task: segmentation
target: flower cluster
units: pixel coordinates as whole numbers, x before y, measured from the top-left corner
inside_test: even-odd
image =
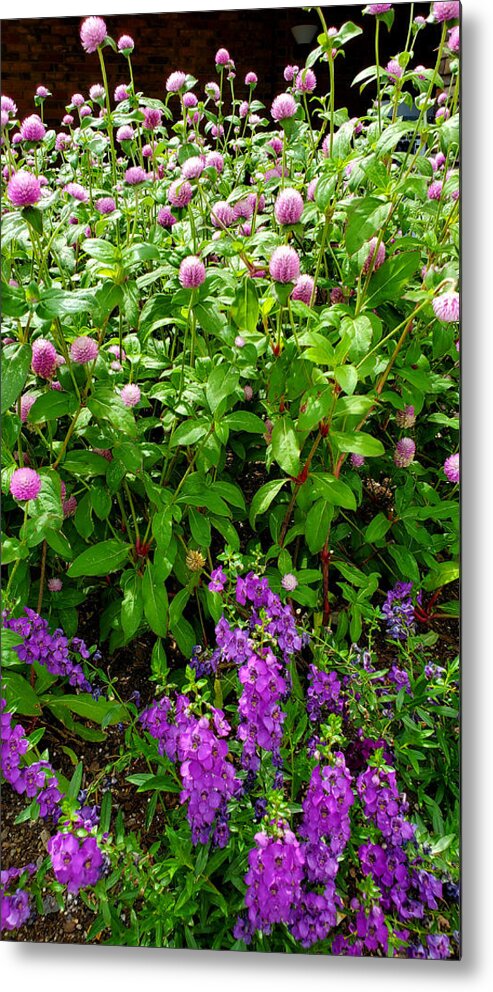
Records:
[[[31,906],[29,893],[20,887],[16,887],[14,892],[7,891],[24,875],[33,875],[36,870],[36,864],[29,864],[21,868],[14,868],[2,870],[0,874],[0,902],[1,910],[0,931],[5,930],[11,931],[20,927],[28,920],[31,914]]]
[[[341,694],[341,683],[334,671],[327,673],[321,670],[314,664],[310,664],[308,678],[309,686],[307,692],[307,712],[311,723],[320,723],[328,713],[342,713],[344,704]]]
[[[84,673],[81,664],[72,657],[75,653],[86,660],[91,656],[83,640],[75,637],[70,640],[65,636],[63,630],[59,629],[50,634],[47,621],[29,607],[24,607],[24,616],[16,618],[5,615],[3,621],[5,628],[11,630],[24,638],[23,643],[14,648],[20,660],[27,664],[31,665],[35,662],[45,667],[51,674],[67,677],[70,684],[84,691],[91,691],[91,685]]]
[[[235,937],[249,944],[256,930],[268,935],[276,923],[294,923],[295,907],[300,903],[304,861],[300,843],[286,824],[280,823],[274,825],[274,836],[262,831],[255,835],[255,846],[248,854],[248,870],[245,876],[247,887],[245,902],[247,909],[247,920],[240,918],[234,930]]]
[[[398,582],[395,587],[388,592],[382,610],[386,620],[387,635],[391,638],[397,640],[405,640],[413,632],[414,618],[414,608],[411,597],[413,582]]]

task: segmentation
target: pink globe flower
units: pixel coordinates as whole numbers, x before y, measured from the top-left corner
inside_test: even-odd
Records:
[[[84,365],[93,361],[97,358],[99,350],[97,342],[86,335],[75,339],[70,348],[70,359],[76,364]]]
[[[127,85],[123,84],[119,84],[115,89],[114,94],[114,100],[118,103],[123,101],[127,99],[129,95]]]
[[[250,86],[256,86],[258,79],[257,75],[253,72],[248,72],[245,77],[245,85]]]
[[[71,136],[63,132],[57,134],[55,142],[55,149],[60,152],[65,151],[71,144]]]
[[[416,447],[413,439],[405,437],[398,441],[394,453],[394,464],[399,468],[405,468],[409,466],[414,459]]]
[[[414,426],[416,419],[414,406],[410,405],[406,405],[403,411],[399,410],[396,413],[396,422],[400,428],[408,429]]]
[[[108,449],[95,448],[93,449],[94,453],[98,454],[103,457],[109,462],[113,461],[113,457],[112,452]]]
[[[177,222],[177,218],[176,218],[168,207],[163,207],[158,211],[157,218],[157,222],[161,227],[166,228],[170,228]]]
[[[336,304],[344,302],[345,297],[342,288],[338,286],[331,288],[330,295],[330,301],[332,305],[336,305]]]
[[[292,299],[304,302],[308,307],[311,303],[312,295],[314,287],[314,280],[310,275],[306,274],[300,276],[297,280],[294,288],[291,294]]]
[[[460,296],[458,292],[452,291],[440,295],[434,298],[432,302],[432,306],[436,317],[443,322],[448,323],[459,321],[460,311]]]
[[[271,117],[277,122],[292,118],[296,113],[297,109],[297,105],[296,101],[292,95],[288,93],[282,93],[275,98],[271,107]]]
[[[39,495],[42,481],[40,476],[35,470],[28,468],[15,469],[10,480],[10,492],[14,499],[18,501],[26,501],[34,499]]]
[[[81,119],[85,118],[86,117],[91,116],[92,112],[91,108],[87,105],[85,105],[80,108],[79,115]]]
[[[400,79],[404,75],[404,70],[397,60],[394,59],[389,61],[386,67],[386,71],[391,79],[394,80]]]
[[[291,282],[296,282],[300,274],[300,261],[298,255],[294,249],[289,246],[284,245],[275,249],[269,261],[269,271],[272,279],[277,282],[285,284]]]
[[[36,94],[35,95],[39,98],[44,99],[51,95],[50,91],[44,86],[43,85],[39,85],[36,90]]]
[[[300,71],[297,76],[295,85],[298,92],[303,93],[310,93],[314,91],[317,84],[316,76],[311,67]]]
[[[299,192],[292,188],[286,188],[278,196],[274,208],[274,212],[277,223],[281,225],[292,225],[297,224],[300,220],[303,212],[304,206],[303,198]]]
[[[91,86],[89,90],[89,96],[91,100],[95,101],[99,101],[105,97],[105,91],[103,86],[99,83]]]
[[[460,30],[458,25],[449,30],[447,43],[449,50],[455,54],[459,53],[460,49]]]
[[[311,180],[307,188],[307,201],[313,202],[315,198],[315,193],[318,181],[319,179],[315,178]]]
[[[368,5],[367,10],[368,13],[374,15],[379,15],[385,13],[391,9],[392,3],[376,3]]]
[[[124,34],[118,39],[117,46],[119,51],[125,55],[130,54],[133,50],[135,46],[134,41],[131,36]]]
[[[441,23],[445,21],[454,20],[460,17],[460,2],[453,2],[453,0],[437,0],[437,2],[432,3],[432,7],[431,11],[436,22]]]
[[[225,201],[218,201],[213,205],[211,212],[211,222],[214,227],[219,228],[229,227],[235,221],[235,214],[233,208]]]
[[[74,117],[73,116],[69,114],[65,114],[63,118],[61,123],[66,126],[70,126],[73,125],[74,121]]]
[[[3,94],[0,99],[0,109],[15,117],[17,114],[17,106],[13,100],[9,97]]]
[[[168,200],[172,205],[181,208],[186,206],[192,198],[193,194],[193,188],[189,182],[180,178],[171,183],[167,193]]]
[[[282,577],[281,581],[281,585],[285,590],[289,592],[294,591],[298,585],[298,581],[295,576],[291,573],[287,573]]]
[[[72,197],[80,202],[88,202],[89,198],[89,195],[87,191],[81,184],[74,182],[70,182],[64,186],[64,192],[68,193]]]
[[[84,105],[85,99],[83,95],[79,93],[74,93],[71,98],[71,104],[75,107],[79,108]]]
[[[442,194],[443,184],[442,180],[434,180],[430,185],[427,191],[427,195],[428,199],[433,200],[440,200]]]
[[[435,121],[448,120],[450,116],[450,112],[449,108],[445,107],[440,107],[437,111],[435,115]]]
[[[38,202],[41,196],[41,185],[39,179],[31,173],[24,170],[13,174],[9,181],[7,188],[7,196],[13,206],[23,207],[33,205]]]
[[[57,592],[61,591],[63,587],[63,583],[61,579],[53,577],[48,580],[47,585],[49,592]]]
[[[53,344],[49,341],[42,338],[38,338],[33,342],[31,367],[33,372],[37,375],[46,379],[50,379],[56,374],[57,366],[57,353]]]
[[[95,16],[90,16],[83,21],[80,30],[80,36],[83,49],[90,54],[96,52],[99,47],[103,44],[107,36],[107,30],[105,22],[102,18]]]
[[[207,96],[213,99],[217,103],[220,98],[220,89],[216,82],[211,81],[205,85],[204,90]]]
[[[448,457],[443,465],[444,473],[449,481],[455,484],[460,481],[460,459],[459,452]]]
[[[192,108],[197,106],[198,100],[195,94],[191,92],[186,92],[183,96],[182,101],[183,105],[188,109]]]
[[[100,214],[105,215],[112,213],[116,209],[116,205],[115,200],[111,197],[102,197],[95,202],[95,206]]]
[[[42,141],[46,133],[46,128],[38,115],[34,114],[25,118],[22,122],[20,128],[20,133],[23,141],[34,142]]]
[[[66,519],[74,515],[77,509],[77,501],[76,496],[72,495],[66,499],[62,501],[62,508],[64,519]]]
[[[251,386],[247,384],[247,385],[244,386],[244,399],[248,402],[252,400],[253,396],[253,390]]]
[[[360,468],[365,464],[365,460],[364,456],[353,453],[350,458],[351,466],[357,469]]]
[[[181,174],[184,179],[194,179],[199,177],[202,173],[205,167],[205,161],[199,156],[193,156],[184,162],[181,170]]]
[[[383,242],[380,243],[377,250],[377,243],[378,239],[375,237],[368,242],[369,251],[362,268],[363,275],[367,275],[371,267],[373,272],[375,271],[384,263],[386,255],[386,250]]]
[[[179,281],[184,288],[191,289],[197,288],[205,281],[206,273],[205,267],[202,261],[196,256],[187,256],[181,263],[179,271]]]
[[[221,174],[224,168],[224,158],[219,152],[213,151],[208,153],[206,157],[206,168],[214,168],[218,174]]]
[[[26,422],[29,412],[35,401],[37,397],[35,393],[26,393],[21,396],[20,405],[20,410],[21,420],[24,424]]]
[[[287,65],[284,70],[283,75],[286,82],[292,82],[296,76],[299,71],[299,67],[295,65]]]
[[[143,127],[147,130],[154,130],[161,124],[162,118],[162,111],[158,108],[144,107],[144,118]]]
[[[120,143],[126,141],[133,140],[135,134],[134,130],[130,124],[124,124],[117,129],[116,134],[116,140]]]
[[[147,175],[144,169],[140,166],[133,166],[126,170],[125,175],[125,180],[128,184],[133,185],[138,185],[146,181]]]
[[[181,71],[175,71],[169,75],[166,81],[166,89],[168,93],[174,93],[178,92],[182,89],[185,84],[186,80],[186,74]]]
[[[140,402],[141,396],[141,391],[138,385],[134,384],[127,384],[121,389],[120,396],[125,406],[131,408],[135,406]]]
[[[216,53],[215,58],[215,64],[224,66],[230,62],[230,56],[228,51],[224,48],[220,48]]]

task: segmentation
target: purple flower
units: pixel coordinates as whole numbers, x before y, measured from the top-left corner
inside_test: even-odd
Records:
[[[455,54],[459,53],[460,49],[460,29],[458,25],[449,30],[447,43],[449,50]]]
[[[281,585],[285,590],[289,592],[294,591],[298,585],[298,581],[295,576],[291,573],[286,573],[281,580]]]
[[[283,284],[294,282],[299,278],[300,272],[300,264],[299,257],[294,249],[289,246],[284,245],[275,249],[269,261],[269,271],[272,279]]]
[[[406,639],[414,623],[414,607],[412,602],[411,595],[413,584],[412,582],[406,583],[399,582],[393,589],[388,592],[382,611],[386,619],[387,629],[387,634],[392,638],[398,640],[402,640]]]
[[[297,109],[297,105],[296,101],[292,95],[288,93],[284,93],[277,96],[274,100],[271,107],[271,115],[276,122],[292,118],[296,113]]]
[[[29,142],[35,142],[42,141],[46,133],[46,128],[38,115],[33,114],[23,120],[20,127],[21,139]]]
[[[299,67],[295,65],[287,65],[284,70],[283,75],[286,82],[292,82],[296,76],[299,71]]]
[[[367,8],[367,13],[375,15],[379,15],[388,11],[391,9],[392,5],[391,3],[377,3],[373,4],[369,4]]]
[[[445,21],[454,20],[460,17],[460,2],[454,2],[454,0],[438,0],[432,4],[431,12],[436,22],[441,23]]]
[[[55,577],[49,579],[47,583],[48,589],[51,592],[57,592],[61,591],[63,587],[63,583],[61,579]]]
[[[116,134],[116,140],[120,143],[124,141],[128,141],[133,139],[135,135],[134,130],[130,124],[125,124],[117,129]]]
[[[440,200],[442,194],[443,186],[443,181],[439,180],[434,180],[429,186],[427,191],[427,195],[428,199],[433,200]]]
[[[246,74],[244,82],[245,82],[245,85],[250,86],[254,86],[256,85],[258,81],[258,77],[257,76],[254,72],[251,71]]]
[[[76,364],[83,365],[93,361],[97,358],[99,350],[97,342],[93,339],[87,336],[81,336],[74,341],[70,347],[70,359]]]
[[[232,225],[235,219],[235,213],[231,205],[224,201],[217,201],[212,208],[211,213],[211,222],[214,227],[219,228],[228,227]]]
[[[216,52],[215,59],[215,64],[223,66],[228,64],[231,61],[229,53],[225,48],[221,48]]]
[[[308,68],[303,69],[297,74],[295,86],[297,91],[301,93],[310,93],[314,91],[317,83],[315,74],[312,69]]]
[[[211,580],[208,586],[209,591],[214,592],[222,592],[224,588],[227,583],[227,577],[221,567],[218,567],[211,572]]]
[[[413,405],[408,405],[402,410],[398,410],[396,413],[396,422],[399,427],[406,429],[413,427],[416,421],[415,409]]]
[[[168,93],[173,93],[178,92],[182,89],[185,84],[186,80],[186,74],[181,71],[175,71],[169,75],[166,81],[166,89]]]
[[[386,253],[385,244],[381,240],[377,249],[378,238],[374,237],[368,243],[369,251],[362,268],[362,274],[367,275],[370,270],[374,272],[385,262]]]
[[[114,94],[114,99],[116,103],[121,102],[127,99],[129,94],[128,93],[128,89],[127,85],[123,84],[119,84],[115,89]]]
[[[131,36],[124,34],[118,39],[117,46],[119,51],[126,55],[130,54],[134,48],[134,41]]]
[[[410,438],[405,437],[400,440],[397,443],[394,454],[394,463],[399,468],[405,468],[409,466],[414,459],[416,447],[414,440]]]
[[[95,16],[90,16],[83,21],[80,30],[80,36],[83,49],[88,53],[94,53],[104,42],[107,36],[107,30],[105,22],[102,18]]]
[[[41,185],[38,178],[26,170],[21,170],[12,174],[7,187],[7,197],[14,206],[23,207],[33,205],[38,202],[41,196]]]
[[[303,199],[300,193],[296,189],[288,188],[282,191],[277,198],[274,208],[275,217],[279,225],[293,225],[298,223],[302,215],[304,207]]]
[[[168,207],[163,207],[158,211],[157,218],[157,223],[164,228],[170,228],[177,222],[177,218],[176,218]]]
[[[185,207],[190,201],[193,195],[193,189],[190,183],[186,180],[180,178],[171,183],[167,196],[170,203],[174,206],[181,208]]]
[[[133,166],[126,170],[125,175],[125,180],[128,184],[133,185],[137,185],[146,181],[147,175],[143,167],[139,166]]]
[[[135,406],[140,402],[141,394],[139,386],[135,384],[127,384],[121,389],[120,396],[125,406],[131,408]]]
[[[95,206],[100,214],[105,215],[112,213],[116,209],[116,205],[115,200],[111,197],[102,197],[95,202]]]
[[[434,298],[432,302],[432,306],[435,314],[438,319],[446,323],[455,322],[459,320],[460,310],[460,297],[458,292],[452,291],[443,294]]]
[[[80,202],[88,202],[89,198],[89,195],[87,191],[81,184],[74,182],[70,182],[63,187],[64,191],[74,198]]]
[[[144,118],[143,127],[147,130],[154,130],[161,124],[162,118],[162,111],[158,108],[144,107]]]
[[[10,481],[9,490],[14,499],[21,501],[28,501],[37,497],[41,488],[41,477],[35,470],[28,468],[20,468],[13,471]]]
[[[29,412],[35,401],[38,396],[34,393],[26,393],[21,396],[20,407],[21,420],[24,424],[26,422]]]
[[[206,157],[206,167],[208,168],[213,167],[219,174],[223,172],[224,166],[224,159],[222,155],[218,152],[213,151],[208,153]]]
[[[196,256],[187,256],[181,263],[179,271],[179,281],[184,288],[193,289],[198,287],[205,281],[206,271],[203,262]]]
[[[361,468],[365,463],[365,457],[357,454],[352,454],[350,458],[351,465],[355,468]]]
[[[294,300],[298,300],[304,302],[307,306],[311,305],[314,287],[314,280],[309,274],[300,275],[296,282],[290,297]]]
[[[401,78],[404,74],[404,70],[397,60],[393,59],[388,62],[386,67],[386,71],[391,79],[394,81]]]
[[[443,468],[447,479],[454,484],[460,482],[460,469],[459,465],[460,457],[459,452],[450,456],[445,460]]]
[[[450,946],[449,939],[446,935],[440,934],[431,934],[426,937],[430,959],[447,959],[450,955]],[[443,3],[439,6],[458,6],[458,4],[447,4]],[[435,3],[433,7],[437,7],[440,4]]]

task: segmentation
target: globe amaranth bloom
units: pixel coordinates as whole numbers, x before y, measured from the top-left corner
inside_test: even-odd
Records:
[[[135,406],[139,403],[141,396],[141,392],[139,386],[135,384],[127,384],[121,389],[120,396],[125,406],[131,408]]]
[[[205,281],[206,271],[203,262],[196,256],[187,256],[181,263],[179,271],[179,281],[184,288],[194,289],[201,285]]]
[[[433,200],[440,200],[442,194],[443,186],[443,182],[440,180],[434,180],[429,186],[427,191],[427,195],[428,199]]]
[[[12,496],[18,501],[27,501],[36,498],[39,494],[42,482],[40,475],[35,470],[28,468],[19,468],[14,471],[11,477],[9,489]]]
[[[38,202],[41,196],[41,185],[39,179],[31,173],[25,170],[21,170],[12,175],[7,186],[7,196],[13,206],[23,207],[33,205]]]
[[[235,213],[231,205],[224,201],[217,201],[212,208],[211,213],[211,222],[214,227],[219,228],[229,227],[235,221]]]
[[[43,85],[39,85],[36,90],[35,94],[38,98],[43,99],[44,99],[51,95],[50,91]]]
[[[415,409],[413,405],[408,405],[402,410],[398,410],[396,413],[396,422],[400,428],[409,428],[413,427],[416,421]]]
[[[355,468],[361,468],[365,464],[365,460],[364,456],[359,455],[355,453],[353,453],[350,458],[351,465]]]
[[[153,130],[161,124],[162,117],[162,113],[159,108],[145,107],[143,109],[144,115],[143,128],[147,130]]]
[[[63,587],[63,583],[61,579],[54,577],[49,579],[48,580],[47,585],[49,592],[57,592],[61,591]]]
[[[459,321],[460,309],[460,296],[458,292],[452,291],[440,295],[434,298],[432,302],[432,306],[436,317],[443,322],[448,323]]]
[[[33,372],[37,375],[46,379],[50,379],[55,375],[57,367],[57,353],[53,344],[49,341],[43,338],[39,338],[33,341],[31,367]]]
[[[178,92],[184,87],[186,80],[186,74],[181,71],[175,71],[168,76],[165,86],[168,93],[173,93]]]
[[[298,104],[292,95],[288,93],[284,93],[277,96],[274,100],[271,107],[271,117],[277,122],[286,119],[292,118],[296,113]]]
[[[385,245],[382,240],[377,248],[378,239],[375,237],[368,242],[369,252],[363,264],[362,271],[363,275],[368,274],[371,268],[374,273],[384,262],[386,255]]]
[[[437,23],[442,23],[445,21],[454,20],[460,17],[460,2],[454,2],[454,0],[437,0],[437,2],[432,3],[431,13]]]
[[[21,396],[20,403],[20,410],[21,422],[25,423],[28,417],[30,410],[34,403],[37,398],[37,393],[26,393]]]
[[[125,55],[130,54],[133,50],[135,46],[134,41],[131,36],[125,34],[121,36],[118,40],[117,45],[119,51]]]
[[[269,261],[269,271],[271,276],[276,282],[283,283],[295,282],[299,278],[300,272],[300,260],[295,250],[289,246],[284,245],[275,249]]]
[[[189,158],[184,162],[181,170],[181,174],[184,179],[194,179],[199,177],[202,173],[205,167],[205,160],[200,156],[194,156]]]
[[[102,18],[95,16],[90,16],[83,21],[80,30],[80,37],[83,49],[90,54],[96,52],[99,47],[103,44],[107,36],[107,30],[105,22]]]
[[[157,218],[157,222],[161,227],[166,228],[170,228],[177,222],[177,218],[176,218],[168,207],[163,207],[158,211]]]
[[[102,197],[95,202],[95,206],[100,214],[105,215],[111,213],[116,209],[116,205],[115,200],[111,197]]]
[[[298,585],[298,581],[296,577],[291,573],[286,573],[281,580],[281,585],[285,590],[289,592],[294,591]]]
[[[296,282],[293,290],[291,294],[291,299],[301,301],[307,305],[311,304],[314,286],[314,280],[308,273],[303,275],[300,275]]]
[[[225,48],[221,48],[216,52],[215,59],[215,65],[227,65],[231,61],[229,53]]]
[[[312,93],[316,87],[317,82],[316,80],[316,76],[312,69],[307,68],[300,71],[297,76],[295,86],[297,91],[301,93]]]
[[[449,30],[448,36],[447,45],[450,51],[456,54],[460,51],[460,30],[458,25]]]
[[[193,188],[189,182],[180,178],[172,182],[168,190],[167,198],[172,205],[181,208],[186,206],[192,198],[193,194]]]
[[[6,111],[9,115],[16,116],[17,114],[17,106],[13,100],[9,97],[3,94],[0,99],[0,107],[2,111]]]
[[[63,187],[64,191],[80,202],[88,202],[89,198],[89,195],[87,191],[81,184],[74,182],[70,182]]]
[[[133,185],[137,185],[146,181],[147,175],[143,167],[139,166],[133,166],[126,170],[125,175],[125,180],[128,184]]]
[[[296,76],[299,71],[299,67],[295,65],[287,65],[284,70],[283,75],[286,82],[292,82]]]
[[[248,72],[245,77],[245,85],[250,86],[254,86],[258,83],[258,79],[257,75],[253,72]]]
[[[300,193],[296,189],[288,188],[281,191],[275,203],[274,210],[276,221],[281,225],[293,225],[298,223],[301,218],[304,207],[303,199]]]
[[[218,85],[213,80],[205,85],[204,89],[207,96],[211,98],[217,103],[220,98],[220,90]]]
[[[385,13],[391,9],[392,5],[391,3],[377,3],[368,5],[366,12],[375,15],[379,15]]]
[[[104,88],[101,84],[97,83],[92,85],[89,90],[89,96],[91,100],[95,101],[99,101],[105,97],[105,92]]]
[[[126,141],[133,140],[135,134],[134,130],[130,124],[124,124],[117,129],[116,134],[116,140],[120,143]]]
[[[93,339],[87,336],[81,336],[74,341],[70,347],[70,359],[76,364],[83,365],[93,361],[97,358],[99,350],[97,342]]]
[[[390,77],[394,80],[400,79],[404,74],[404,70],[397,60],[393,59],[388,62],[386,67],[386,71]]]
[[[445,461],[443,466],[444,472],[448,480],[454,484],[460,482],[460,457],[459,452],[448,457]]]
[[[397,443],[394,454],[394,462],[397,468],[405,468],[409,466],[414,459],[416,447],[413,439],[405,437],[400,440]]]
[[[128,89],[127,85],[123,84],[119,84],[115,89],[114,94],[114,99],[116,103],[121,102],[127,99],[129,94],[128,93]]]
[[[22,122],[20,128],[20,132],[22,140],[33,142],[42,141],[46,133],[46,128],[38,115],[34,114],[25,118]]]

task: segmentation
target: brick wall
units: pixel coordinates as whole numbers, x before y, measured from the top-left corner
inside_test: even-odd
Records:
[[[247,70],[254,69],[260,79],[256,94],[268,107],[276,94],[284,90],[283,67],[289,63],[303,64],[309,49],[298,47],[290,29],[294,24],[317,20],[315,14],[307,14],[300,8],[267,8],[230,11],[177,12],[173,13],[104,16],[110,35],[116,39],[124,32],[133,35],[136,45],[132,61],[137,89],[149,96],[163,98],[165,78],[175,68],[190,71],[198,78],[201,90],[207,81],[217,79],[213,57],[218,47],[226,47],[236,62],[237,76],[235,83],[238,97],[247,95],[242,81]],[[90,85],[100,81],[99,56],[84,54],[79,39],[81,17],[2,20],[1,54],[2,58],[2,91],[16,100],[21,118],[33,112],[32,95],[41,82],[54,94],[45,104],[45,118],[50,125],[57,126],[73,91],[87,93]],[[364,113],[371,97],[371,87],[361,95],[350,84],[357,72],[374,61],[372,17],[362,17],[360,6],[323,8],[329,27],[351,19],[365,28],[364,35],[348,43],[346,58],[338,58],[336,73],[336,107],[347,106],[351,114]],[[410,5],[396,3],[396,19],[390,35],[385,29],[381,32],[382,62],[404,48]],[[433,66],[440,29],[434,25],[419,33],[414,62]],[[127,64],[125,58],[105,48],[105,57],[111,94],[116,84],[127,81]],[[328,67],[317,69],[320,86],[328,87]],[[429,4],[417,3],[413,14],[428,14]]]

